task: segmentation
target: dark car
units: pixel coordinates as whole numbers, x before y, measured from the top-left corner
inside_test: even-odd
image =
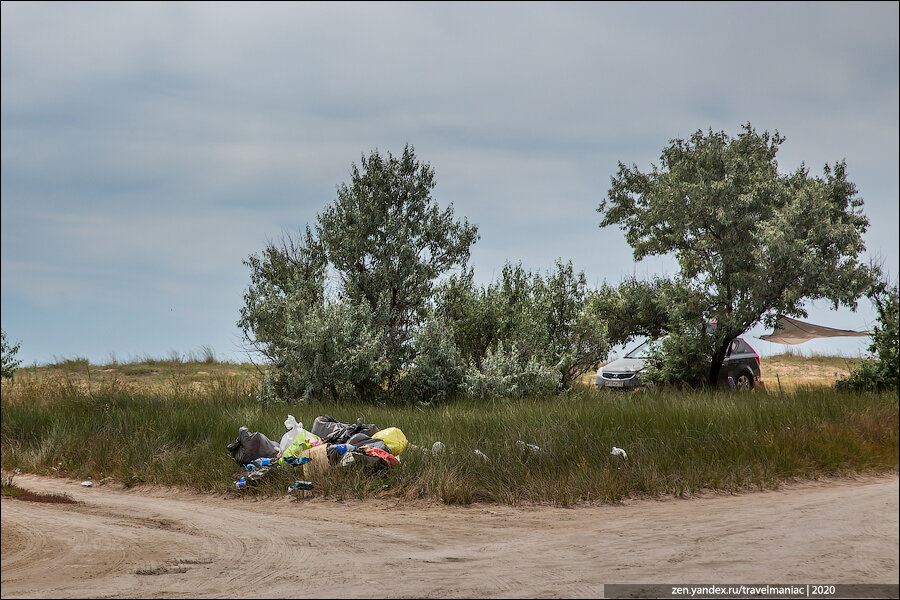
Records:
[[[753,348],[742,338],[735,338],[729,346],[719,374],[719,385],[729,385],[728,378],[732,380],[737,390],[750,390],[761,382],[760,358]],[[620,359],[613,361],[599,369],[596,376],[597,388],[632,389],[642,385],[640,374],[644,367],[644,361],[652,340],[647,340]]]

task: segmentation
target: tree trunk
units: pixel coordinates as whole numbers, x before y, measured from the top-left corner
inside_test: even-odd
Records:
[[[718,379],[726,354],[728,347],[732,340],[733,339],[725,339],[723,343],[715,348],[711,361],[708,380],[708,385],[711,387],[715,387],[718,383]]]

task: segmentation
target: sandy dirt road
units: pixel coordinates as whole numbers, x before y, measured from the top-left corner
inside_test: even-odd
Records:
[[[730,496],[710,495],[699,498],[630,501],[616,506],[540,507],[409,505],[394,501],[254,500],[149,488],[125,490],[112,486],[82,487],[75,481],[20,475],[15,482],[29,490],[67,493],[80,504],[54,505],[2,499],[2,597],[257,597],[602,597],[605,583],[727,584],[898,583],[898,476],[840,479],[788,485],[783,490]]]

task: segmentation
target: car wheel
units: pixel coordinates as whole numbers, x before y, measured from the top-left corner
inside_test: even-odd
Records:
[[[738,391],[750,391],[753,387],[753,380],[751,376],[745,372],[738,375],[735,382],[735,386]]]

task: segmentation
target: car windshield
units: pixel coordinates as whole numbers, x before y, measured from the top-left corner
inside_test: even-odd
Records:
[[[651,347],[652,340],[648,339],[637,347],[632,350],[625,355],[626,358],[639,359],[647,358],[649,352]]]

